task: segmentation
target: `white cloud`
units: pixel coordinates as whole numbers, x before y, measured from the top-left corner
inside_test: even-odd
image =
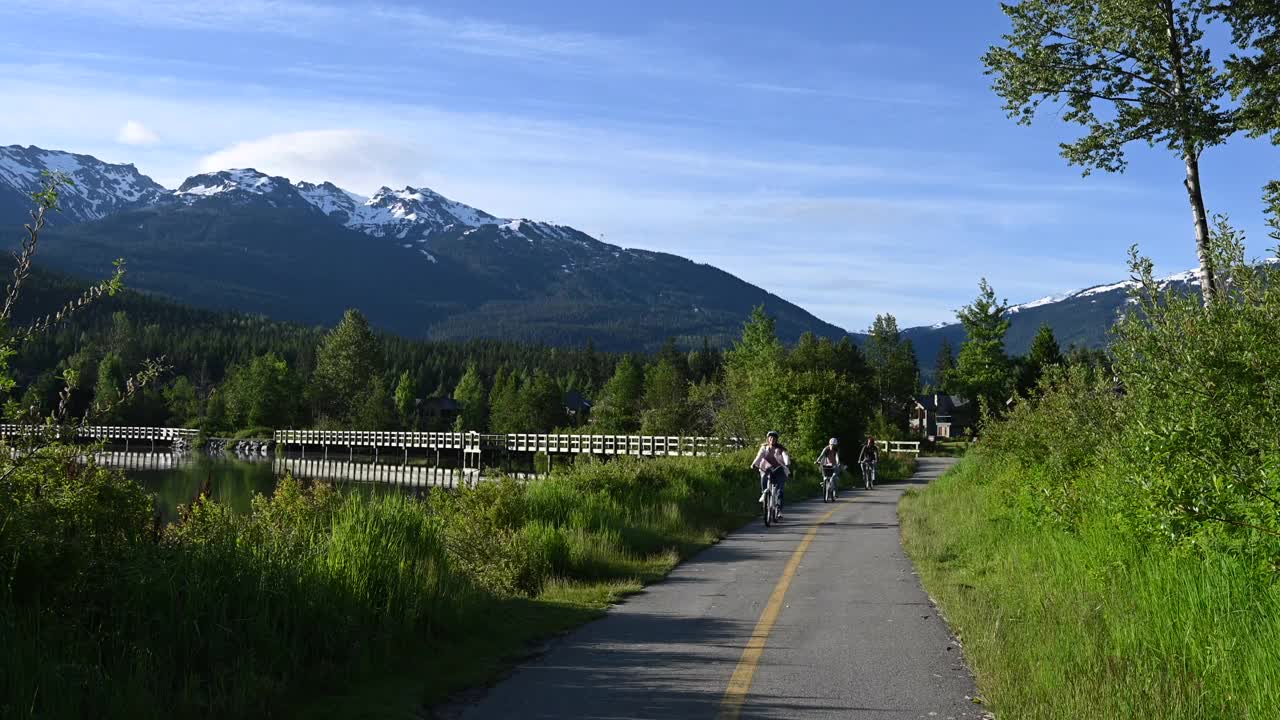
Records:
[[[332,129],[284,133],[238,143],[203,157],[198,162],[199,171],[206,172],[235,168],[254,168],[265,173],[286,177],[293,181],[332,182],[345,189],[369,195],[382,185],[416,184],[426,171],[426,154],[411,141],[357,129]]]
[[[150,145],[158,143],[160,139],[158,135],[146,126],[134,120],[127,120],[119,130],[117,137],[117,142],[128,145]]]

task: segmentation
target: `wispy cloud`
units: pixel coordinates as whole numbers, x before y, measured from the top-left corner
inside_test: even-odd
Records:
[[[214,30],[292,34],[314,30],[317,25],[338,22],[347,13],[337,6],[318,3],[283,0],[264,2],[257,0],[219,0],[215,2],[190,2],[186,0],[148,0],[144,3],[133,0],[7,0],[11,8],[38,10],[47,14],[72,13],[81,17],[91,17],[134,27],[154,27],[182,30]]]
[[[312,0],[222,0],[212,3],[195,3],[184,0],[150,0],[142,4],[131,0],[7,0],[11,6],[53,14],[69,13],[79,17],[92,17],[127,27],[212,31],[241,34],[271,34],[306,38],[326,42],[339,38],[380,38],[384,47],[420,47],[435,53],[445,52],[524,62],[554,64],[563,71],[587,74],[622,74],[728,87],[761,94],[883,104],[936,105],[951,103],[941,88],[892,83],[889,79],[861,88],[862,82],[846,78],[844,88],[808,86],[762,78],[760,69],[745,69],[705,52],[694,52],[662,34],[613,34],[559,31],[533,25],[504,23],[473,17],[449,17],[414,7],[372,2],[347,2],[340,5]],[[298,64],[290,72],[301,74],[309,71],[348,74],[353,79],[365,74]]]
[[[869,90],[864,92],[848,91],[832,87],[825,88],[764,82],[740,82],[735,85],[742,89],[789,96],[816,97],[882,104],[897,104],[927,106],[944,106],[956,104],[954,100],[931,88],[898,87],[892,92],[879,93]]]
[[[156,133],[142,124],[134,120],[128,120],[121,127],[117,135],[117,141],[122,144],[136,146],[157,144],[161,140]]]
[[[123,25],[175,29],[292,35],[331,36],[332,30],[350,30],[352,26],[373,27],[384,33],[410,34],[435,42],[447,41],[449,49],[503,57],[529,59],[572,58],[596,59],[612,57],[629,48],[628,43],[604,35],[588,33],[568,33],[468,18],[446,17],[417,8],[366,2],[325,3],[302,0],[221,0],[203,3],[186,0],[47,0],[8,0],[11,6],[52,13],[61,12],[98,18]]]
[[[392,138],[377,133],[355,129],[308,131],[280,134],[237,143],[201,158],[197,166],[203,172],[252,167],[271,174],[283,176],[295,181],[304,180],[312,182],[338,181],[346,187],[366,192],[399,178],[407,180],[418,177],[429,164],[429,158],[412,140],[405,138]]]

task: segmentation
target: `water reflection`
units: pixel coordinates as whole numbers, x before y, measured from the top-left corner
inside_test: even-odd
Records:
[[[274,491],[277,479],[269,462],[250,462],[222,456],[212,456],[201,453],[186,454],[158,453],[113,453],[101,453],[97,460],[102,465],[123,468],[127,474],[155,495],[162,515],[166,521],[174,520],[179,505],[188,504],[199,495],[202,487],[206,488],[212,498],[240,513],[248,512],[254,494],[268,494]]]
[[[238,512],[248,512],[254,495],[272,493],[279,478],[287,472],[300,479],[330,481],[346,487],[375,486],[411,489],[441,488],[450,489],[484,480],[489,476],[472,469],[433,467],[421,463],[398,464],[373,462],[371,458],[357,458],[332,461],[294,456],[247,458],[202,453],[138,452],[109,451],[96,454],[95,459],[100,465],[121,468],[155,495],[165,521],[175,519],[179,505],[190,503],[205,487],[214,499]],[[531,473],[510,473],[521,480],[537,476]]]

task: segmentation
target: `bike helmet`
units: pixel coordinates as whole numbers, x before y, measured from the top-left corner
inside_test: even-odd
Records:
[[[838,439],[833,437],[829,441],[829,445],[833,447],[837,447],[838,445]]]
[[[769,430],[766,436],[767,437],[779,438],[780,436],[779,432],[775,430]]]

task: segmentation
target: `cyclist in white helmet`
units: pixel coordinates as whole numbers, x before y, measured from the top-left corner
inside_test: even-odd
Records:
[[[770,430],[767,435],[765,444],[761,446],[756,457],[751,466],[761,473],[761,491],[760,502],[764,502],[766,492],[770,481],[774,482],[778,489],[778,504],[779,510],[778,517],[780,518],[785,481],[789,476],[791,463],[788,451],[779,441],[779,432]]]
[[[833,437],[829,439],[828,445],[822,450],[815,462],[820,468],[825,483],[827,477],[835,476],[838,491],[838,475],[841,469],[841,464],[838,446],[838,439]]]

